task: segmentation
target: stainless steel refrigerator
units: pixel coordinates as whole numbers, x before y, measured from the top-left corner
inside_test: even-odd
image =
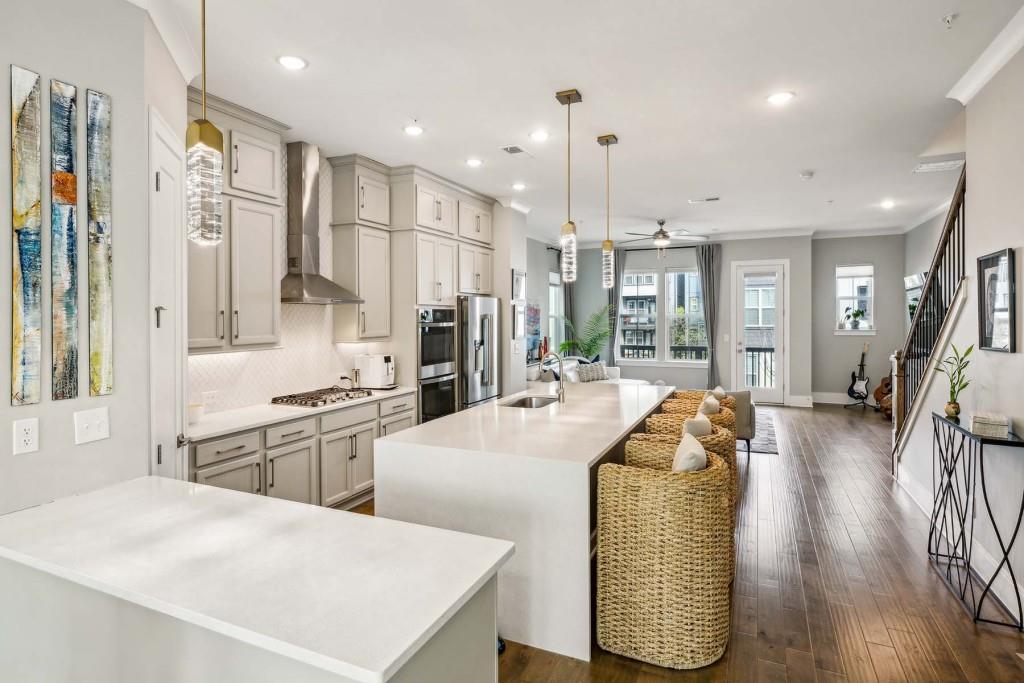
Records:
[[[458,301],[458,351],[459,399],[460,410],[500,397],[500,300],[494,297],[476,296],[459,296]]]

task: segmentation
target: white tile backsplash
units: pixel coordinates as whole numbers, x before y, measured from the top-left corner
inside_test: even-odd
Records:
[[[188,361],[190,402],[201,402],[203,392],[217,391],[216,399],[205,410],[212,412],[269,402],[273,396],[311,390],[336,384],[340,375],[350,373],[353,356],[364,353],[389,353],[388,342],[334,344],[333,339],[333,307],[320,305],[283,304],[281,312],[281,347],[269,350],[191,355]],[[321,274],[332,277],[332,231],[330,224],[332,213],[332,166],[321,157],[319,210]],[[282,209],[282,230],[280,238],[282,265],[282,273],[286,272],[285,258],[286,210]],[[282,149],[282,183],[287,183],[286,149]]]

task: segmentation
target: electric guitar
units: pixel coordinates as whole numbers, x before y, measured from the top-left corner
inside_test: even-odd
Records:
[[[851,384],[848,389],[847,393],[853,399],[859,401],[865,400],[869,396],[868,387],[869,379],[865,374],[865,358],[869,348],[869,344],[865,343],[862,350],[858,371],[851,373]]]

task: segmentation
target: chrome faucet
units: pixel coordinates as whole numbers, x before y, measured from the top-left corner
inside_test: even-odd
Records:
[[[558,362],[558,389],[557,396],[560,403],[565,403],[564,386],[564,377],[563,360],[561,356],[554,352],[548,352],[541,360],[542,367],[547,358],[553,356]]]

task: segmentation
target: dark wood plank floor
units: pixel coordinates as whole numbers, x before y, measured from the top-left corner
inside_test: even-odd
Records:
[[[979,681],[1024,681],[1024,638],[1013,629],[975,625],[925,560],[928,518],[889,476],[889,423],[874,414],[820,406],[815,409],[775,409],[774,418],[780,453],[740,456],[741,479],[744,489],[738,517],[738,567],[734,586],[733,627],[728,651],[719,663],[696,671],[671,671],[595,650],[591,662],[585,663],[510,642],[500,661],[501,683],[648,683],[672,681]],[[372,502],[357,510],[372,514]]]

